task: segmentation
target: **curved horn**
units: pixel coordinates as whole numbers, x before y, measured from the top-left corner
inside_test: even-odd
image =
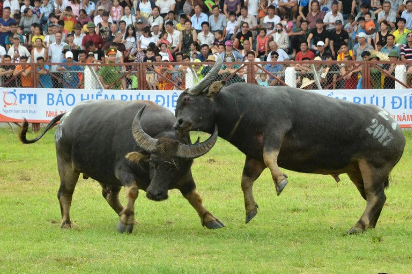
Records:
[[[196,143],[191,145],[179,144],[176,154],[177,157],[192,159],[199,157],[205,154],[213,147],[217,140],[218,134],[218,128],[216,124],[215,126],[214,133],[205,141],[201,143]]]
[[[133,136],[138,146],[142,148],[144,150],[149,153],[153,153],[156,150],[157,146],[158,140],[153,138],[146,133],[144,131],[141,126],[140,120],[143,112],[146,106],[145,104],[139,111],[136,115],[133,121],[132,126],[132,130]]]
[[[215,64],[212,69],[208,72],[206,76],[194,86],[188,89],[187,92],[191,95],[197,95],[199,94],[209,86],[215,79],[221,67],[223,61],[220,55],[221,54],[216,54],[215,57],[216,61]]]

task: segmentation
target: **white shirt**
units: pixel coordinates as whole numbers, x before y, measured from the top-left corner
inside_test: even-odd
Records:
[[[170,10],[171,5],[175,4],[176,3],[175,0],[157,0],[156,2],[156,6],[158,6],[160,10],[160,14],[168,13]]]
[[[82,47],[82,43],[83,37],[86,35],[83,33],[81,33],[80,36],[76,36],[74,33],[74,39],[73,43],[81,48]]]
[[[102,17],[99,15],[98,15],[94,17],[94,22],[96,26],[103,21]],[[109,17],[108,22],[113,23],[112,17],[109,15]]]
[[[248,14],[250,14],[254,16],[257,16],[258,12],[258,8],[259,0],[249,0],[248,3]]]
[[[203,31],[199,33],[197,37],[199,41],[199,45],[206,44],[210,46],[213,45],[215,37],[214,36],[210,31],[206,36]]]
[[[27,48],[21,45],[19,45],[17,50],[19,54],[20,58],[22,56],[27,56],[28,58],[27,63],[31,62],[30,61],[31,54],[30,53],[27,49]],[[13,57],[15,49],[14,50],[14,45],[13,45],[9,48],[8,52],[8,56],[9,55],[13,58],[11,59],[15,58]]]
[[[278,48],[276,52],[279,54],[278,60],[276,61],[285,61],[290,59],[288,54],[282,49]],[[268,62],[271,62],[271,53],[269,52],[267,59]]]
[[[237,23],[236,19],[233,23],[231,21],[227,21],[227,23],[226,30],[228,34],[234,34],[234,31],[237,24]]]
[[[340,21],[344,22],[342,14],[339,12],[337,12],[336,18],[332,13],[332,11],[329,11],[325,16],[323,20],[325,24],[326,23],[333,23],[328,25],[327,25],[326,29],[329,30],[335,29],[334,24],[336,21],[337,20],[342,20]]]
[[[179,45],[180,37],[180,31],[175,30],[174,29],[172,34],[168,33],[167,38],[167,39],[169,42],[171,47],[177,47]]]
[[[62,53],[63,47],[67,44],[63,42],[59,45],[55,42],[50,45],[48,55],[50,57],[49,59],[51,63],[61,63],[63,60],[63,55]],[[56,71],[57,65],[52,65],[51,67],[51,71]]]
[[[273,15],[275,16],[271,19],[270,20],[269,15],[268,15],[264,17],[263,23],[266,23],[271,25],[270,28],[267,28],[267,35],[272,31],[275,29],[276,24],[277,24],[281,22],[281,18],[277,15]]]
[[[122,16],[120,20],[121,22],[122,20],[126,22],[126,26],[131,25],[133,24],[134,20],[133,16],[130,14],[130,16],[128,17],[125,15]]]
[[[2,61],[2,57],[6,54],[6,51],[4,47],[0,45],[0,63]]]
[[[11,11],[11,15],[12,14],[16,13],[16,9],[18,12],[20,9],[20,5],[18,1],[19,0],[5,0],[3,4],[3,10],[6,7],[10,7]]]

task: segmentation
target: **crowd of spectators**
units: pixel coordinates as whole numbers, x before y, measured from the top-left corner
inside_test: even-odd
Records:
[[[383,57],[392,60],[412,60],[412,0],[394,0],[319,0],[153,0],[4,0],[0,5],[0,52],[1,64],[0,71],[1,81],[4,85],[27,87],[32,86],[31,67],[28,63],[37,63],[41,87],[60,87],[84,88],[84,63],[102,64],[95,69],[103,88],[137,88],[137,77],[132,74],[121,77],[128,69],[127,63],[152,62],[165,62],[163,66],[147,66],[146,80],[148,89],[164,89],[183,88],[200,80],[206,75],[214,61],[213,54],[219,53],[227,65],[221,67],[219,74],[229,76],[231,82],[247,81],[247,69],[229,63],[263,61],[269,62],[255,67],[256,83],[260,85],[281,85],[284,80],[285,66],[278,63],[282,61],[329,60],[347,61],[378,60]],[[361,68],[354,65],[323,65],[315,67],[296,62],[295,69],[298,73],[297,81],[301,88],[314,88],[316,75],[319,74],[317,84],[327,88],[356,88],[361,77]],[[380,87],[392,87],[395,81],[389,76],[386,84],[381,81]],[[391,76],[394,72],[394,65],[382,66]],[[195,65],[176,64],[172,62],[191,62]],[[63,64],[48,66],[42,64],[47,62]],[[344,75],[343,81],[336,81],[339,75]],[[117,66],[105,64],[122,64]]]

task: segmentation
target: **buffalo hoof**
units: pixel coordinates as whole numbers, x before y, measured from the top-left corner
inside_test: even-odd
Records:
[[[355,227],[355,226],[351,228],[348,232],[349,235],[359,234],[364,232],[364,230],[358,227]]]
[[[287,179],[285,179],[283,180],[276,185],[276,189],[277,195],[278,196],[280,195],[284,188],[287,184],[288,183]]]
[[[133,224],[125,224],[119,220],[118,224],[117,225],[117,230],[121,233],[130,233],[128,234],[132,233],[133,229]]]
[[[257,215],[257,209],[256,209],[252,211],[247,213],[246,215],[246,219],[245,223],[247,224],[248,223]]]
[[[204,226],[205,226],[209,229],[219,229],[225,227],[224,223],[222,222],[218,219],[215,220],[211,221],[210,221],[204,224]]]
[[[71,229],[72,227],[71,223],[69,222],[64,222],[61,224],[61,228],[64,229]]]

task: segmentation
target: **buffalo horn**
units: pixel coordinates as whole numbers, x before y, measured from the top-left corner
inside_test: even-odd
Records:
[[[205,154],[213,147],[216,142],[218,135],[218,128],[216,124],[215,127],[213,134],[205,141],[201,143],[197,143],[189,145],[181,144],[180,143],[176,153],[177,158],[178,157],[192,159],[199,157]]]
[[[139,111],[136,115],[133,121],[132,128],[132,130],[133,136],[138,146],[142,148],[144,150],[149,153],[152,153],[156,151],[157,145],[158,140],[153,138],[146,133],[144,131],[141,126],[140,120],[143,112],[146,106],[145,104]]]
[[[191,95],[197,95],[199,94],[209,86],[215,79],[221,67],[223,61],[220,55],[221,54],[215,54],[215,57],[216,61],[214,66],[213,67],[207,74],[203,79],[194,86],[188,89],[187,92]]]

